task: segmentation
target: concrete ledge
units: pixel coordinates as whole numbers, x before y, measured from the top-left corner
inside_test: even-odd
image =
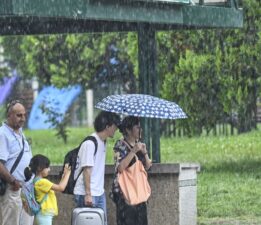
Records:
[[[168,163],[164,164],[158,163],[154,163],[148,173],[151,174],[179,174],[181,170],[194,170],[197,172],[201,171],[200,170],[200,165],[196,163],[172,163],[174,164]],[[57,176],[58,173],[61,172],[62,168],[63,167],[58,165],[56,166],[52,166],[51,169],[50,176]],[[110,164],[107,164],[105,168],[105,174],[108,175],[113,175],[114,173],[114,166]]]
[[[149,180],[152,190],[152,195],[148,202],[148,217],[150,225],[156,225],[160,224],[165,225],[197,225],[197,219],[196,197],[197,193],[197,174],[200,170],[200,165],[196,163],[185,163],[163,164],[155,163],[149,171]],[[70,225],[71,219],[71,212],[74,206],[73,197],[74,196],[57,193],[59,208],[59,214],[54,221],[54,225]],[[105,186],[107,199],[108,217],[108,225],[116,225],[115,206],[111,199],[108,196],[111,186],[114,172],[114,165],[106,165]],[[50,179],[55,182],[59,182],[59,174],[62,169],[62,166],[53,166],[51,168]]]
[[[152,190],[152,194],[148,202],[148,219],[150,225],[197,225],[197,209],[196,205],[197,193],[197,174],[200,170],[200,165],[195,163],[177,163],[175,164],[154,164],[149,172],[149,180]],[[71,225],[71,213],[73,208],[75,207],[73,197],[72,195],[57,193],[58,206],[59,210],[59,215],[54,218],[53,225]],[[109,199],[108,194],[111,188],[114,171],[114,165],[106,165],[105,183],[105,187],[107,199],[108,217],[108,225],[116,225],[115,206],[111,199]],[[60,178],[59,177],[60,171],[62,170],[62,166],[52,166],[49,178],[53,182],[58,183]]]

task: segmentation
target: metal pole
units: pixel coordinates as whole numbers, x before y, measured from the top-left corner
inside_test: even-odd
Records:
[[[138,41],[139,73],[139,89],[140,93],[149,94],[156,96],[158,96],[158,78],[156,70],[156,44],[155,31],[147,24],[139,24],[138,31]],[[144,140],[150,153],[151,146],[152,144],[152,156],[153,162],[160,162],[160,143],[159,120],[155,119],[151,119],[145,118],[147,119],[142,119],[142,124]]]
[[[146,31],[146,25],[144,24],[139,24],[138,29],[138,49],[139,69],[139,92],[144,94],[148,94],[149,92],[150,87],[148,65],[148,37]],[[142,133],[143,139],[147,147],[147,148],[150,155],[150,127],[149,122],[150,122],[148,118],[142,118],[141,120],[141,124],[143,131]]]
[[[150,49],[148,53],[150,55],[149,58],[149,64],[148,62],[149,68],[150,79],[151,85],[151,89],[150,94],[154,96],[158,97],[159,93],[158,88],[158,83],[157,64],[157,53],[156,32],[151,28],[149,28],[148,34],[149,38],[149,49]],[[151,134],[152,154],[152,159],[154,163],[160,163],[160,120],[155,118],[151,120]]]

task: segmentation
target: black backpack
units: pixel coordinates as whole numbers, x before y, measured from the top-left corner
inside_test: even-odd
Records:
[[[82,172],[82,171],[79,173],[76,179],[74,179],[74,175],[76,167],[77,162],[77,158],[79,150],[83,142],[89,140],[93,141],[95,145],[95,149],[94,156],[95,156],[97,152],[98,144],[97,139],[93,136],[87,136],[81,143],[80,145],[67,153],[64,159],[64,163],[63,168],[64,169],[65,164],[68,163],[71,168],[71,173],[69,178],[68,183],[63,193],[69,194],[73,194],[73,191],[77,180]],[[61,172],[62,175],[63,171],[63,169]]]

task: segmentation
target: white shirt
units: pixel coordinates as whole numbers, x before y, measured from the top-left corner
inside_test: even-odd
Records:
[[[0,128],[0,159],[4,161],[5,161],[5,167],[10,171],[16,159],[21,151],[23,147],[22,139],[24,138],[24,152],[22,157],[19,163],[16,168],[12,174],[16,179],[23,182],[25,178],[24,175],[24,170],[29,164],[32,157],[32,153],[29,145],[22,132],[22,131],[21,127],[19,130],[20,134],[15,133],[14,130],[5,123],[3,123],[3,124]]]
[[[76,167],[75,174],[75,178],[77,177],[80,171],[82,171],[82,168],[87,166],[92,168],[90,183],[91,192],[92,196],[101,196],[104,192],[104,177],[105,171],[106,149],[106,145],[104,141],[103,142],[95,132],[91,135],[94,136],[97,140],[98,145],[96,153],[94,157],[95,147],[94,141],[88,140],[84,142],[83,142],[80,148],[78,155],[77,164],[79,165],[77,169]],[[83,174],[82,172],[76,183],[74,190],[74,194],[77,195],[86,195],[85,188],[83,177]]]

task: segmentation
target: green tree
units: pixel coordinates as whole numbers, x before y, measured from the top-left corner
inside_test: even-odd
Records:
[[[207,131],[209,127],[213,127],[213,120],[217,123],[226,122],[233,124],[233,115],[236,115],[237,122],[237,126],[239,133],[249,131],[256,127],[255,119],[257,98],[260,91],[260,56],[258,46],[260,42],[260,22],[261,10],[260,1],[254,1],[246,0],[241,2],[245,10],[244,29],[216,30],[178,31],[165,34],[164,32],[160,34],[159,45],[165,46],[160,54],[159,58],[165,62],[161,64],[160,72],[163,73],[163,84],[162,95],[180,103],[186,94],[187,90],[183,89],[168,91],[166,87],[172,85],[166,85],[169,81],[173,84],[172,88],[177,87],[180,82],[180,73],[188,78],[184,81],[190,91],[195,85],[195,80],[189,78],[195,74],[194,67],[184,66],[186,62],[198,64],[205,73],[196,79],[203,80],[206,76],[214,85],[216,80],[212,80],[213,75],[218,82],[218,87],[215,91],[218,99],[214,108],[220,110],[216,113],[224,117],[219,119],[214,112],[213,117],[208,120]],[[202,108],[202,112],[198,111],[196,116],[190,122],[198,132],[195,133],[200,133],[200,126],[197,124],[206,108]],[[200,57],[213,58],[211,63],[213,70],[205,70],[201,62]],[[212,97],[213,88],[210,88],[199,90]],[[201,101],[192,103],[196,109],[200,109]],[[193,52],[194,62],[186,52],[187,49]],[[191,104],[187,98],[186,104]],[[203,96],[202,101],[205,101]]]
[[[219,29],[211,30],[182,30],[157,33],[158,53],[158,72],[161,95],[175,101],[186,109],[191,116],[184,125],[187,133],[191,135],[201,133],[203,128],[209,133],[211,129],[215,130],[215,124],[230,123],[238,128],[238,132],[246,132],[256,127],[255,119],[257,98],[260,94],[260,76],[261,72],[260,65],[261,54],[260,53],[261,4],[259,0],[240,0],[240,5],[244,10],[244,28],[224,30]],[[5,37],[1,38],[1,43],[4,48],[4,55],[10,66],[17,68],[24,77],[37,76],[41,84],[53,84],[59,87],[77,83],[88,85],[91,78],[102,63],[107,46],[113,43],[120,49],[119,57],[123,62],[130,59],[134,67],[134,75],[138,76],[138,49],[136,33],[96,33],[90,34],[50,35]],[[176,125],[180,125],[183,123],[178,121]],[[194,99],[193,103],[188,97]],[[233,123],[235,118],[237,123]]]
[[[46,35],[34,36],[22,36],[6,37],[2,38],[2,44],[5,50],[5,56],[12,66],[16,68],[23,77],[31,77],[35,76],[39,78],[40,83],[49,85],[52,84],[58,87],[62,87],[71,84],[79,83],[87,85],[92,75],[94,74],[101,63],[107,47],[112,42],[116,43],[118,47],[122,50],[118,56],[122,58],[127,58],[124,40],[125,40],[126,33],[109,33],[107,34],[95,33],[93,34]]]
[[[164,92],[166,96],[172,96],[174,101],[178,100],[178,102],[187,114],[189,118],[181,122],[185,125],[187,135],[191,136],[196,135],[200,135],[205,128],[208,134],[210,131],[222,117],[224,115],[217,112],[222,111],[222,105],[218,97],[218,93],[220,90],[221,85],[217,75],[217,68],[215,65],[215,58],[212,54],[206,55],[198,55],[191,51],[187,51],[184,57],[180,59],[178,64],[175,68],[175,75],[171,74],[167,74],[163,87],[164,87]]]
[[[256,128],[256,123],[255,119],[256,115],[257,107],[256,105],[260,90],[260,78],[261,72],[259,64],[261,58],[257,46],[260,39],[259,35],[261,26],[261,1],[245,0],[241,2],[245,11],[244,16],[244,28],[240,30],[234,30],[228,32],[224,31],[223,37],[224,43],[224,54],[226,59],[224,68],[225,68],[224,74],[233,78],[233,83],[234,93],[231,93],[230,97],[233,96],[234,107],[232,110],[236,111],[238,115],[238,129],[239,133],[249,131],[254,128]]]

